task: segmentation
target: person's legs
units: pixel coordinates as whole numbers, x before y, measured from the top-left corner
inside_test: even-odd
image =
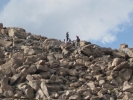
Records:
[[[67,42],[68,41],[68,37],[66,37]]]
[[[79,46],[79,42],[77,42],[77,46]]]

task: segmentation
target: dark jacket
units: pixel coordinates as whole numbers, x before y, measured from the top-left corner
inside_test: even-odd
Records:
[[[77,37],[76,41],[79,42],[80,42],[80,38],[77,36],[75,37]]]

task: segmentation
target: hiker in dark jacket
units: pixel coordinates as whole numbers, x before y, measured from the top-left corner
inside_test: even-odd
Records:
[[[80,46],[80,40],[79,36],[76,36],[76,46]]]
[[[66,34],[66,40],[68,43],[69,36],[68,32],[69,33],[68,31]]]

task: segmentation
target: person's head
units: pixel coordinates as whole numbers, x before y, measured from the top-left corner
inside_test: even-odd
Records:
[[[68,34],[70,32],[65,33]]]

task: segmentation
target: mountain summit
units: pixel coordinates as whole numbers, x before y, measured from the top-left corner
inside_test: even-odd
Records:
[[[80,40],[80,46],[75,46],[75,40],[74,44],[68,43],[64,43],[66,42],[56,39],[52,38],[52,39],[42,36],[32,34],[25,31],[25,29],[14,27],[3,27],[3,23],[0,23],[0,84],[1,82],[0,89],[0,96],[1,100],[4,100],[4,98],[10,98],[11,100],[23,98],[41,100],[119,100],[129,100],[133,99],[133,48],[128,48],[128,44],[121,44],[119,50],[116,49],[112,50],[111,48],[101,47],[95,44],[85,41]]]

